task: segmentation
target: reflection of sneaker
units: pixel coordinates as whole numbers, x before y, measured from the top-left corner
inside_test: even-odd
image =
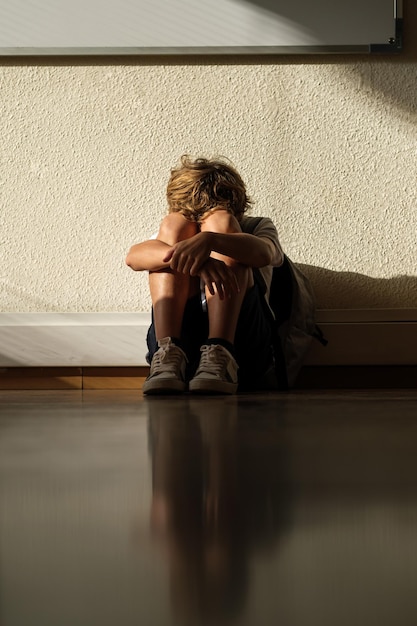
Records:
[[[237,372],[238,366],[235,360],[228,350],[219,344],[212,345],[203,345],[201,348],[201,359],[195,375],[189,384],[189,391],[197,393],[210,393],[233,394],[237,391],[238,383]]]
[[[144,383],[142,388],[143,394],[149,394],[178,393],[186,390],[185,375],[185,371],[187,360],[185,353],[179,347],[172,343],[171,338],[167,337],[162,339],[158,342],[159,348],[155,353],[152,359],[149,376]]]

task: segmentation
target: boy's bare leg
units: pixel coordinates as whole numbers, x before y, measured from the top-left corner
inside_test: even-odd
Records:
[[[150,373],[143,385],[142,389],[144,394],[180,393],[186,390],[186,355],[180,347],[171,339],[180,339],[184,310],[188,297],[193,294],[193,289],[199,289],[199,279],[192,279],[188,276],[175,271],[168,267],[157,271],[149,272],[149,280],[153,309],[155,333],[159,348],[152,357]],[[170,213],[161,224],[157,238],[169,246],[192,236],[198,232],[198,225],[188,221],[180,213]]]
[[[237,277],[240,291],[227,296],[222,300],[217,294],[211,295],[206,288],[206,294],[209,318],[209,338],[221,338],[233,344],[238,320],[243,300],[248,289],[254,285],[253,274],[251,268],[239,264],[229,257],[212,252],[212,256],[221,260],[226,264],[233,269]],[[242,232],[239,223],[234,216],[225,211],[216,211],[207,217],[201,225],[201,231],[221,232],[225,233]]]
[[[155,332],[157,340],[167,337],[180,337],[184,310],[188,298],[199,290],[199,279],[190,279],[190,277],[167,268],[159,271],[150,272],[149,277],[150,291],[153,305]],[[156,238],[171,246],[178,242],[193,236],[199,231],[198,225],[187,220],[180,213],[169,213],[162,222]]]
[[[234,356],[234,342],[237,325],[243,300],[247,291],[253,284],[253,276],[251,268],[238,263],[231,258],[217,253],[212,253],[213,257],[221,260],[235,272],[239,286],[239,292],[227,293],[222,300],[217,292],[213,295],[206,289],[209,324],[209,334],[207,344],[201,347],[201,355],[200,362],[195,375],[189,384],[189,390],[193,393],[209,393],[234,394],[238,388],[238,365]],[[236,218],[227,212],[219,210],[207,217],[201,225],[201,230],[224,233],[238,233],[242,231]]]

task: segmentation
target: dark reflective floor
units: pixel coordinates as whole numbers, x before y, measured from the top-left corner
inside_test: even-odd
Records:
[[[142,398],[138,392],[0,392],[0,626],[159,626],[208,624],[246,626],[415,626],[417,621],[417,392],[324,392],[275,395],[244,395],[232,398]]]

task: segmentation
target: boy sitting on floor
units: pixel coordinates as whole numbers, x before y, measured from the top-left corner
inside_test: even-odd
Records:
[[[180,165],[172,170],[167,189],[168,213],[162,220],[157,237],[132,246],[126,258],[126,264],[136,271],[148,271],[152,308],[152,321],[147,338],[150,374],[143,386],[143,394],[161,394],[182,392],[232,394],[238,390],[264,389],[268,387],[273,364],[271,324],[265,305],[272,276],[272,267],[281,265],[285,260],[272,219],[262,218],[251,233],[250,222],[253,218],[244,215],[251,205],[245,185],[235,168],[225,161],[183,156]],[[254,278],[253,268],[259,269],[267,287],[265,295]]]

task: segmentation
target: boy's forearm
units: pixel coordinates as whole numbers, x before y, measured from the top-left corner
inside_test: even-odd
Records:
[[[127,265],[136,271],[156,271],[170,267],[184,272],[183,263],[190,258],[190,266],[195,260],[199,268],[208,257],[211,251],[233,259],[239,263],[252,267],[263,267],[270,264],[278,265],[283,261],[271,240],[244,233],[220,233],[205,231],[179,243],[175,246],[175,255],[167,257],[167,253],[174,248],[158,239],[150,240],[132,246],[126,258]],[[202,257],[198,263],[199,256]],[[177,260],[181,257],[181,261]]]
[[[169,263],[162,261],[170,247],[165,243],[156,239],[152,239],[132,246],[126,258],[126,264],[132,269],[136,271],[157,271],[169,267]]]
[[[210,232],[211,243],[211,247],[213,251],[232,258],[238,262],[251,267],[263,267],[277,262],[274,244],[270,240],[245,233],[216,233]]]

